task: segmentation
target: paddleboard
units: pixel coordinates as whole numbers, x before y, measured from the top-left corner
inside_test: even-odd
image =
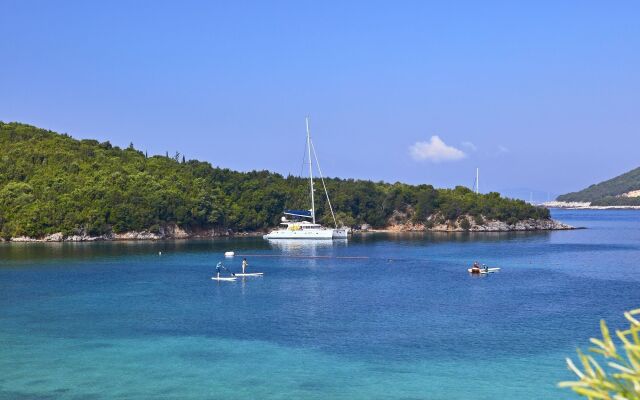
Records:
[[[258,276],[262,276],[265,274],[261,272],[256,272],[258,273],[235,273],[235,276],[245,277]]]
[[[234,277],[217,277],[213,276],[215,277],[211,277],[212,280],[223,281],[234,281],[238,278]]]
[[[483,268],[481,268],[479,272],[475,272],[478,273],[483,274],[490,273],[494,273],[500,270],[500,268],[489,268],[486,270]],[[473,273],[473,270],[470,268],[469,267],[468,272]]]

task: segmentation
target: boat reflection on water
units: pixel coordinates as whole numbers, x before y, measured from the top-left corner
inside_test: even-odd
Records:
[[[332,256],[332,248],[342,247],[346,246],[348,243],[347,239],[319,240],[307,239],[303,240],[295,239],[276,239],[267,241],[273,250],[279,250],[283,255],[298,256],[323,256],[321,255]]]

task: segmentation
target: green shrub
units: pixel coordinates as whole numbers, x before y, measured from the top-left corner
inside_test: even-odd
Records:
[[[468,217],[462,217],[460,221],[460,226],[463,230],[467,231],[471,228],[471,224],[467,218]]]

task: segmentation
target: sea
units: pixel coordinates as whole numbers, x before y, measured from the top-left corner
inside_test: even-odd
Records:
[[[589,338],[599,335],[599,321],[604,318],[613,329],[624,327],[623,311],[640,307],[640,210],[552,210],[553,218],[585,229],[552,232],[476,233],[362,234],[344,242],[269,242],[260,238],[140,242],[63,243],[0,243],[0,399],[458,399],[577,399],[569,390],[558,388],[557,382],[574,379],[564,360],[589,347]],[[231,282],[212,281],[216,264],[221,260],[230,271],[239,272],[242,258],[246,256],[251,272],[264,272],[263,277],[250,277]],[[500,268],[499,272],[482,276],[471,276],[466,270],[475,261]],[[236,257],[224,258],[225,251],[235,251]]]

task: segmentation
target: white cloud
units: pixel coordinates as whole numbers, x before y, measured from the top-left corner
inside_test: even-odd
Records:
[[[498,148],[498,154],[510,153],[509,152],[511,151],[508,148],[502,145],[499,145]]]
[[[463,142],[462,141],[462,146],[463,146],[469,149],[469,150],[474,152],[477,151],[477,146],[471,142],[467,141]]]
[[[462,159],[466,157],[466,154],[462,151],[446,144],[437,136],[432,136],[428,142],[417,142],[409,147],[410,155],[417,161],[427,160],[436,163],[446,161],[454,161]]]

